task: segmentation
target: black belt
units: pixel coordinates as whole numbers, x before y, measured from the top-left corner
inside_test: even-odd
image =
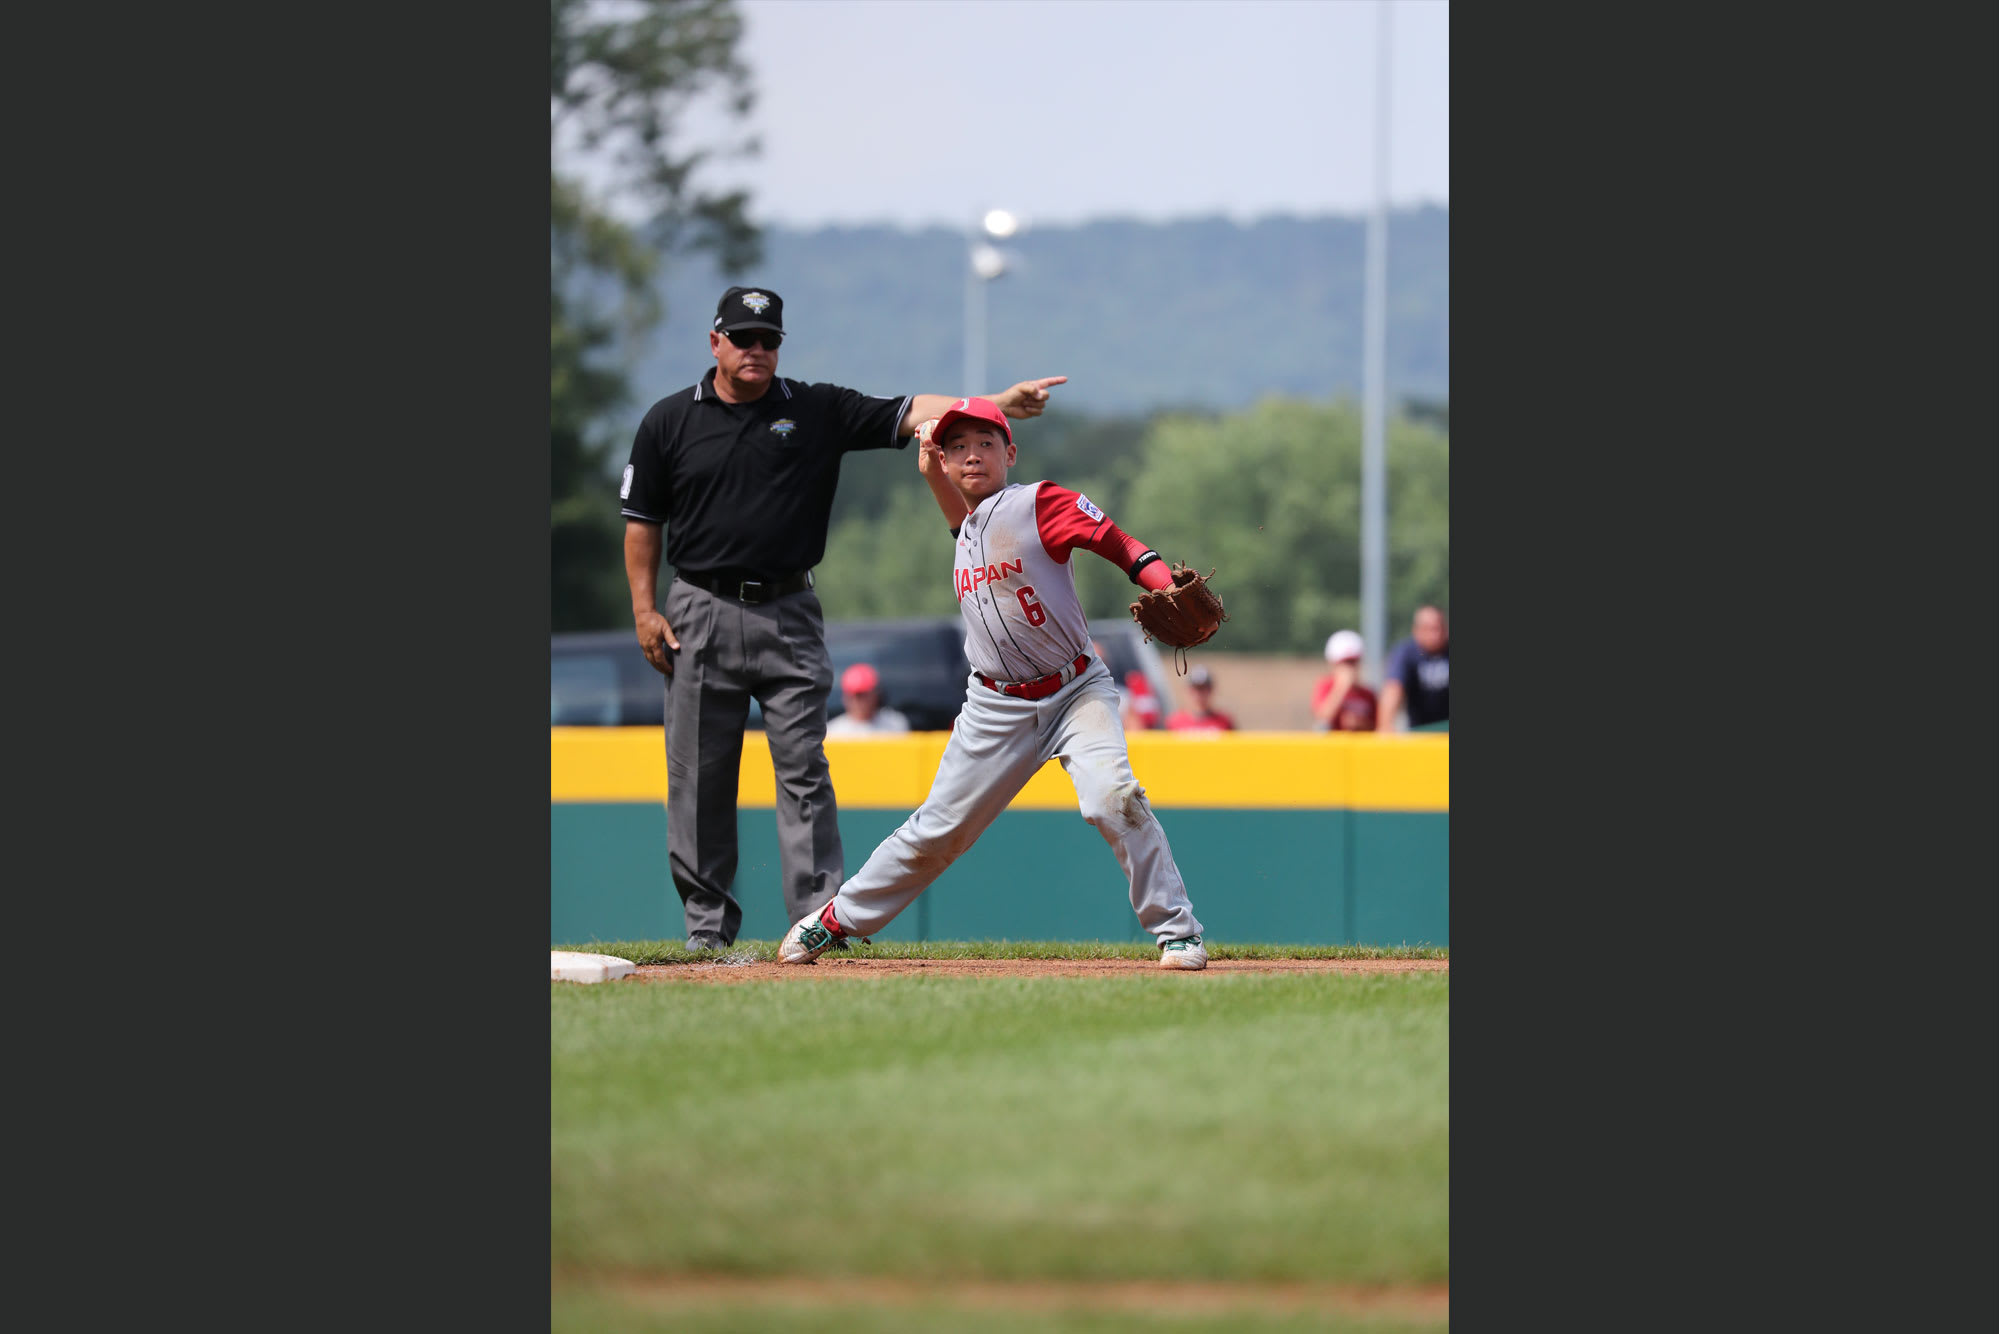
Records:
[[[676,578],[716,595],[734,598],[745,603],[763,603],[782,596],[806,590],[815,586],[810,569],[778,581],[764,581],[740,578],[726,572],[703,572],[676,570]]]

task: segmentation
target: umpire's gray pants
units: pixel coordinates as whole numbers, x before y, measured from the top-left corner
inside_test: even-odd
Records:
[[[820,603],[811,588],[757,605],[709,593],[676,578],[667,589],[664,612],[681,645],[666,683],[665,736],[668,779],[668,850],[672,877],[683,903],[685,930],[733,942],[740,928],[743,909],[731,890],[738,864],[737,801],[741,753],[750,697],[761,705],[776,784],[776,819],[786,924],[821,906],[836,893],[845,873],[835,798],[823,746],[832,676]]]

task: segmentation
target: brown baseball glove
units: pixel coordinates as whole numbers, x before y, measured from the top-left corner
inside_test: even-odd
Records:
[[[1157,639],[1176,648],[1191,648],[1211,639],[1227,616],[1222,602],[1208,586],[1208,576],[1201,575],[1182,563],[1176,563],[1170,571],[1173,582],[1167,588],[1146,590],[1129,607],[1132,617],[1142,627],[1147,640]]]

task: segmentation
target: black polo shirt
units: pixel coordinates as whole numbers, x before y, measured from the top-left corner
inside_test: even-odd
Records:
[[[622,512],[626,517],[666,525],[666,559],[677,569],[777,580],[813,567],[823,558],[841,458],[848,450],[902,447],[909,439],[896,434],[911,397],[876,397],[835,385],[774,378],[766,392],[752,403],[732,404],[715,395],[711,368],[698,384],[656,402],[641,420],[621,485]]]

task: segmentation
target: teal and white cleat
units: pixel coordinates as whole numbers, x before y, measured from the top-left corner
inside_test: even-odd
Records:
[[[1159,966],[1166,969],[1201,970],[1206,968],[1208,955],[1199,935],[1162,942]]]
[[[811,964],[821,954],[843,941],[846,935],[832,915],[832,905],[830,900],[825,907],[802,918],[792,926],[781,942],[778,951],[778,962],[782,964]]]

